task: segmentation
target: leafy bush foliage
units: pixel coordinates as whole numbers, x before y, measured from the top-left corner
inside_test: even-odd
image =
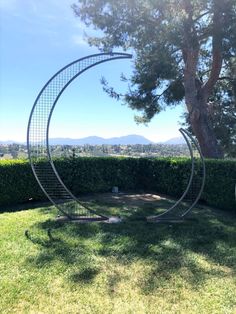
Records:
[[[55,160],[55,165],[61,177],[70,190],[76,195],[94,192],[104,192],[111,191],[112,186],[118,186],[120,190],[127,191],[137,190],[150,191],[166,194],[171,196],[178,197],[182,194],[187,184],[191,167],[191,163],[189,159],[185,158],[163,158],[157,159],[137,158],[115,158],[111,157],[101,158],[82,157],[84,158],[66,159],[59,159]],[[11,204],[28,201],[29,199],[40,200],[45,200],[45,197],[41,191],[32,173],[29,163],[26,161],[17,160],[15,161],[0,161],[0,205]],[[236,180],[236,161],[206,160],[206,170],[207,174],[204,192],[201,199],[212,206],[227,210],[236,210],[236,205],[234,192]]]
[[[84,158],[66,159],[59,159],[55,161],[55,165],[62,179],[75,195],[82,193],[99,192],[111,191],[112,186],[118,186],[122,190],[134,190],[137,186],[137,175],[139,170],[138,159],[128,158],[115,158],[107,157],[103,158],[89,157],[82,157]]]
[[[236,212],[236,197],[235,193],[236,179],[236,161],[230,160],[226,160],[224,161],[211,159],[213,160],[207,160],[206,165],[206,174],[207,172],[206,180],[206,184],[203,195],[203,199],[209,204],[219,208],[233,210]]]
[[[30,165],[27,161],[19,160],[2,160],[0,163],[0,205],[9,204],[13,204],[21,202],[25,202],[32,198],[36,200],[41,200],[46,199],[35,179],[32,172]]]

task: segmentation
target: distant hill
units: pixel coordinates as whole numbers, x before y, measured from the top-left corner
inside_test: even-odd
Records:
[[[0,141],[0,144],[5,145],[15,144],[19,144],[19,142],[11,140],[8,140],[4,141]]]
[[[106,139],[101,137],[93,136],[91,136],[79,139],[63,138],[54,138],[50,139],[50,145],[83,145],[87,144],[92,145],[119,145],[117,144],[125,145],[144,144],[142,145],[152,144],[153,142],[142,136],[138,135],[126,135],[128,136],[115,137]]]
[[[172,138],[164,142],[162,142],[163,144],[174,145],[186,144],[186,143],[183,137],[174,137],[176,138]]]
[[[114,137],[106,139],[101,137],[95,136],[90,136],[78,139],[64,138],[51,138],[50,141],[50,145],[83,145],[87,144],[92,145],[132,145],[139,144],[144,145],[153,144],[155,143],[151,141],[143,136],[132,134],[134,135],[129,135],[118,137]],[[185,144],[185,141],[183,137],[175,137],[163,142],[159,142],[158,144],[176,145]],[[9,141],[0,141],[0,145],[3,144],[7,145],[15,143],[18,144],[26,144],[24,141],[24,143],[11,140],[7,140]]]

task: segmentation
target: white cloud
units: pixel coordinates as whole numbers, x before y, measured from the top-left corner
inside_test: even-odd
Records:
[[[85,24],[78,19],[78,18],[73,15],[73,18],[68,19],[68,23],[69,21],[73,27],[77,30],[83,31],[85,28]]]
[[[82,46],[88,45],[83,35],[81,34],[76,34],[78,35],[73,35],[72,38],[72,43],[76,45],[81,45],[79,46],[84,45]]]
[[[15,11],[15,10],[17,7],[17,0],[1,0],[0,3],[0,10],[5,11]]]

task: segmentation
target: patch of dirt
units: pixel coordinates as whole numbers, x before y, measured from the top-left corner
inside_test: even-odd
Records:
[[[124,204],[132,206],[141,206],[148,203],[156,203],[162,200],[168,200],[165,196],[161,196],[156,194],[148,193],[104,193],[94,194],[87,196],[80,197],[79,199],[83,201],[96,201],[105,203],[110,204]]]

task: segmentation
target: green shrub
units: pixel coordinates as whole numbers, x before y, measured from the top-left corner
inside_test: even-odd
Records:
[[[132,190],[136,188],[137,175],[138,169],[138,160],[131,158],[115,158],[111,157],[103,158],[83,157],[85,158],[67,159],[59,159],[54,162],[60,176],[73,193],[76,194],[94,192],[104,192],[111,191],[112,186],[119,186],[120,189],[125,190]]]
[[[191,169],[191,161],[186,158],[161,158],[157,159],[137,158],[115,158],[111,157],[103,158],[96,158],[84,157],[73,159],[57,159],[54,163],[62,179],[68,188],[76,195],[83,193],[111,191],[112,186],[118,186],[120,190],[128,191],[135,190],[152,191],[176,197],[180,197],[187,185]],[[0,204],[12,204],[26,201],[30,199],[39,200],[44,200],[45,198],[33,176],[31,168],[27,161],[15,160],[17,161],[0,161]],[[212,206],[227,210],[236,210],[236,205],[234,192],[236,181],[236,161],[206,160],[206,183],[203,194],[201,199]]]
[[[210,205],[223,209],[232,210],[236,211],[235,187],[236,183],[236,161],[230,160],[212,160],[206,160],[206,182],[203,195],[203,199]]]
[[[36,200],[42,200],[46,198],[39,187],[34,177],[30,166],[27,161],[17,160],[12,161],[10,160],[2,160],[0,163],[0,205],[9,204],[13,204],[21,202],[25,202],[32,198]]]
[[[140,185],[141,187],[143,182],[143,188],[147,189],[149,188],[154,191],[176,197],[180,197],[188,183],[189,177],[191,170],[191,160],[184,158],[163,158],[161,159],[140,159],[140,164],[139,175],[141,179]],[[200,199],[209,205],[217,207],[222,209],[236,211],[235,191],[236,177],[236,161],[224,160],[205,160],[206,168],[206,179],[204,191]]]

